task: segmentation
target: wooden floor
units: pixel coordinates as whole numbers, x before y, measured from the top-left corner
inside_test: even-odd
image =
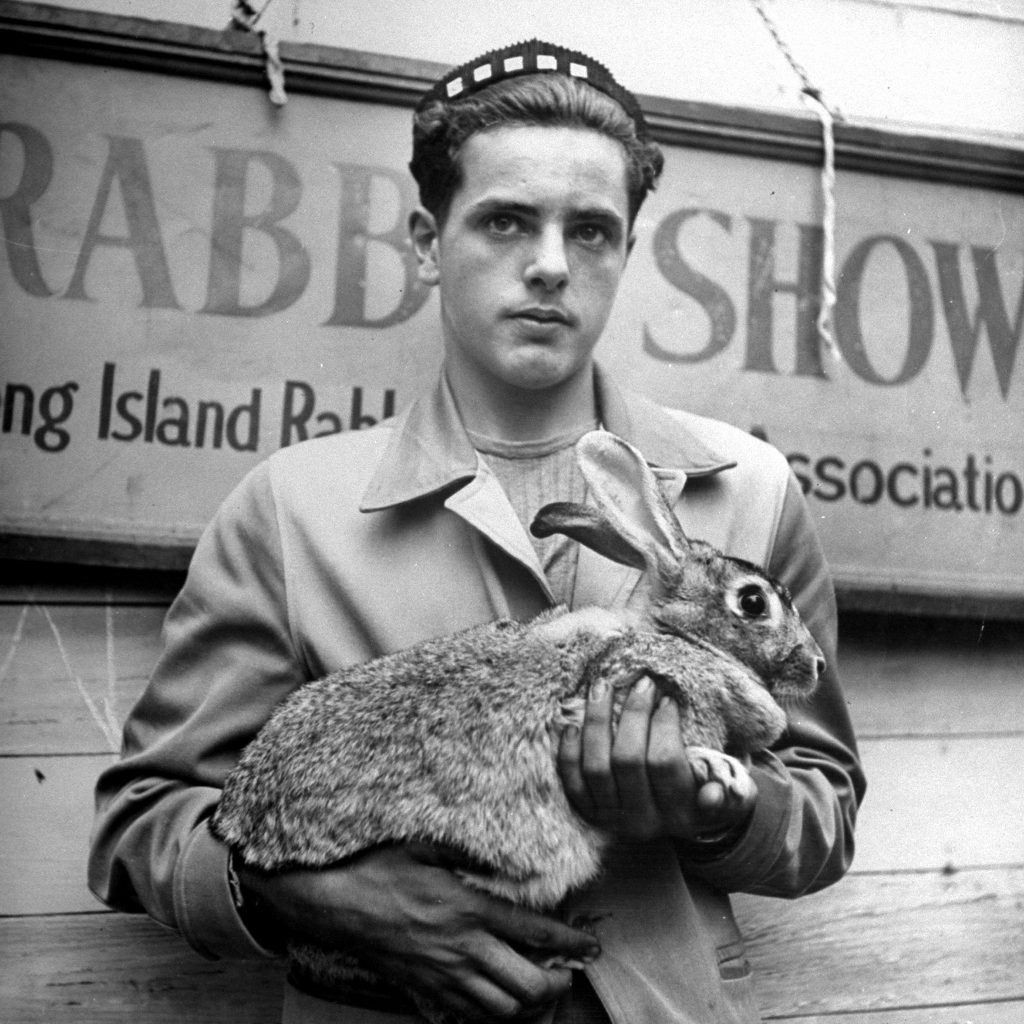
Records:
[[[818,1024],[1017,1024],[1024,1021],[1024,626],[847,614],[844,618],[841,667],[869,778],[854,872],[835,888],[792,903],[743,896],[736,902],[750,942],[765,1019]],[[143,685],[158,650],[160,621],[177,580],[0,565],[0,1007],[3,1024],[93,1024],[97,1022],[259,1024],[279,1019],[281,971],[263,964],[209,964],[147,919],[106,912],[85,889],[84,869],[95,776],[114,756],[121,721]]]

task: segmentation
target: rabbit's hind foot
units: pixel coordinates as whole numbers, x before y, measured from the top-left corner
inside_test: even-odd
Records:
[[[622,633],[637,626],[634,614],[623,610],[615,611],[597,607],[588,607],[577,610],[536,620],[530,632],[537,638],[550,643],[561,644],[574,639],[582,634],[601,639]]]
[[[716,784],[721,787],[720,800],[716,799],[708,810],[726,809],[741,806],[755,795],[754,784],[747,771],[743,769],[743,763],[736,758],[721,751],[705,747],[691,746],[686,750],[690,765],[699,790],[710,784]]]

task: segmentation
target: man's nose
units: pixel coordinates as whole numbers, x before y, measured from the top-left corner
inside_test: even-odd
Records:
[[[544,228],[535,235],[535,243],[525,273],[528,283],[542,285],[546,290],[553,291],[564,287],[568,280],[569,270],[565,242],[561,227],[553,225]]]

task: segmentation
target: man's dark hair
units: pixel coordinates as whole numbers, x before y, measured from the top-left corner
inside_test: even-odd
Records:
[[[648,192],[654,189],[665,158],[657,144],[638,134],[636,122],[614,99],[583,82],[558,73],[539,73],[506,79],[449,102],[436,97],[417,109],[413,125],[413,156],[409,167],[419,187],[420,203],[442,224],[453,196],[463,179],[458,155],[466,141],[476,133],[511,126],[545,126],[582,128],[597,131],[619,142],[626,152],[629,223],[633,222]]]

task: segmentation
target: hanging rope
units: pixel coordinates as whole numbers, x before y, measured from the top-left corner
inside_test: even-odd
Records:
[[[834,122],[842,116],[825,102],[820,89],[812,83],[806,70],[795,57],[761,0],[750,0],[779,50],[802,85],[801,98],[813,111],[821,123],[824,155],[820,178],[823,207],[822,219],[823,243],[820,304],[816,324],[819,336],[832,356],[840,361],[842,356],[835,338],[833,316],[836,300],[835,267],[835,233],[836,223]]]
[[[258,22],[273,0],[268,0],[258,9],[248,0],[232,0],[231,27],[256,33],[260,38],[265,60],[265,69],[270,88],[269,93],[269,100],[277,106],[283,106],[287,101],[284,85],[284,67],[279,54],[278,40],[275,35],[265,29],[258,28]]]
[[[834,333],[833,315],[837,297],[835,278],[835,231],[836,227],[834,119],[831,111],[819,96],[806,91],[802,94],[816,112],[822,125],[824,156],[821,174],[821,186],[823,206],[823,238],[821,300],[817,323],[818,332],[831,354],[838,360],[842,358]]]

